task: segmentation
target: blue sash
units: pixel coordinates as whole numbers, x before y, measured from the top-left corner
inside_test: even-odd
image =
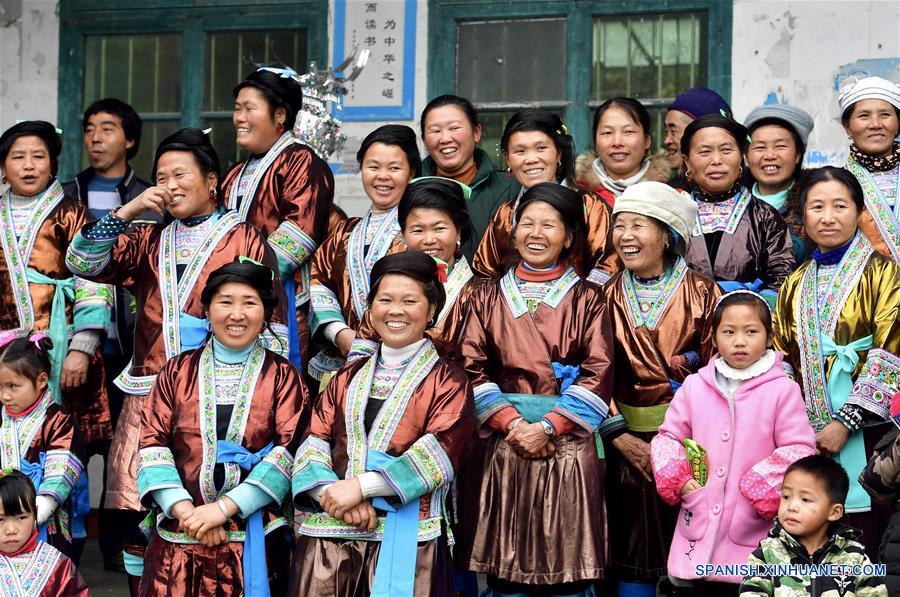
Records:
[[[19,468],[21,472],[27,476],[32,482],[36,492],[38,489],[43,479],[44,465],[46,456],[44,452],[40,452],[38,456],[38,462],[33,463],[21,458]],[[40,541],[47,542],[47,536],[46,523],[38,526],[38,537]]]
[[[72,493],[72,519],[71,534],[73,538],[87,538],[87,533],[85,524],[86,518],[90,512],[89,482],[87,470],[85,467],[80,475]]]
[[[384,531],[377,563],[371,597],[407,597],[414,594],[414,587],[418,536],[419,498],[410,501],[405,505],[397,508],[383,498],[377,497],[372,500],[373,507],[387,512]],[[367,470],[370,471],[383,466],[396,458],[382,452],[370,449],[367,453]]]
[[[757,278],[752,282],[743,283],[743,282],[726,280],[716,282],[724,292],[730,292],[741,289],[752,290],[750,291],[758,292],[763,286],[763,281]]]
[[[183,352],[196,349],[202,346],[208,337],[210,330],[210,325],[208,319],[198,318],[182,311],[179,315],[180,343],[180,351]]]
[[[289,347],[289,360],[296,366],[299,371],[303,371],[302,366],[302,355],[299,343],[299,331],[297,323],[296,306],[296,283],[292,276],[288,276],[283,282],[284,289],[287,301],[286,313]]]
[[[859,361],[858,351],[866,351],[873,346],[873,337],[870,335],[845,345],[836,345],[831,338],[821,337],[822,356],[836,355],[829,373],[827,386],[833,412],[837,412],[847,400],[853,385],[852,375]],[[868,460],[865,448],[863,433],[859,431],[850,435],[840,452],[834,457],[847,472],[850,479],[850,489],[844,505],[850,512],[869,509],[872,503],[868,493],[861,486],[858,479]]]
[[[265,537],[261,510],[257,510],[246,519],[246,535],[242,560],[244,577],[244,594],[250,597],[268,597],[270,593],[266,563],[265,544]],[[275,445],[271,442],[257,453],[252,453],[244,447],[225,440],[218,440],[216,463],[235,463],[245,470],[250,470],[268,454]]]

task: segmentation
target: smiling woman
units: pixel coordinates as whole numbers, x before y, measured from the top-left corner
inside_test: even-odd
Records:
[[[197,129],[182,129],[164,140],[156,152],[153,186],[124,206],[81,229],[65,257],[70,270],[97,282],[127,286],[137,298],[133,359],[115,382],[127,394],[110,453],[106,507],[131,511],[135,520],[127,549],[140,566],[143,539],[137,528],[142,508],[137,494],[136,467],[141,405],[164,363],[182,352],[202,347],[208,338],[209,326],[200,293],[210,273],[242,255],[263,263],[274,272],[279,267],[274,253],[258,229],[242,222],[236,211],[216,210],[215,201],[220,161],[206,134]],[[271,334],[267,333],[267,344],[286,353],[288,344],[283,292],[279,285],[277,293],[281,301],[272,318]],[[147,210],[169,213],[175,220],[127,232],[129,219]]]

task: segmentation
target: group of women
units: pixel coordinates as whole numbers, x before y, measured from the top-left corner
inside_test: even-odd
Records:
[[[164,139],[155,153],[151,188],[100,220],[88,223],[83,204],[63,195],[55,176],[61,141],[50,124],[18,123],[0,137],[0,160],[8,189],[0,200],[4,330],[46,329],[60,338],[53,379],[84,434],[111,434],[98,355],[79,373],[64,350],[107,306],[102,284],[122,285],[136,297],[135,358],[116,380],[129,395],[113,436],[106,506],[134,512],[125,558],[135,595],[166,594],[175,585],[192,595],[449,595],[468,590],[466,573],[484,573],[492,595],[591,595],[602,578],[611,591],[640,591],[666,576],[667,555],[678,511],[657,495],[649,449],[677,389],[715,354],[711,315],[723,291],[759,291],[774,313],[772,342],[795,372],[820,452],[837,457],[854,481],[885,422],[900,370],[900,147],[897,143],[900,89],[881,78],[863,79],[841,90],[840,101],[852,151],[846,170],[830,167],[800,173],[812,120],[799,109],[780,105],[760,107],[742,124],[722,115],[700,117],[686,127],[681,143],[685,171],[671,172],[664,157],[653,153],[647,110],[634,98],[610,98],[595,111],[593,150],[578,157],[560,117],[532,108],[511,117],[499,143],[508,171],[498,171],[478,145],[482,131],[471,103],[454,95],[434,98],[421,114],[422,161],[412,128],[384,125],[367,135],[357,153],[363,188],[372,204],[364,216],[332,222],[333,179],[327,164],[292,136],[302,90],[281,68],[261,67],[234,89],[236,141],[250,156],[224,173],[207,134],[186,128]],[[879,522],[864,493],[851,491],[850,519],[876,541]],[[149,209],[166,216],[163,223],[130,230],[130,220]],[[678,189],[666,183],[683,174],[690,188]]]

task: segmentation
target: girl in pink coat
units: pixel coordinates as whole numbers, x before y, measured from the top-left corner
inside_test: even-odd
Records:
[[[675,587],[675,595],[737,595],[742,573],[733,566],[746,564],[748,557],[767,533],[778,510],[783,473],[794,460],[815,453],[815,437],[807,418],[799,386],[784,373],[781,354],[769,349],[772,340],[771,311],[762,296],[748,290],[738,290],[720,297],[713,312],[714,340],[718,353],[698,374],[690,375],[672,400],[658,435],[651,441],[651,459],[658,491],[665,502],[682,504],[668,559],[668,574]]]

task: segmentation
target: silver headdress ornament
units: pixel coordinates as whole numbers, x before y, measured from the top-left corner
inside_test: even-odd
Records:
[[[301,75],[293,73],[292,77],[300,83],[303,93],[302,107],[298,113],[293,131],[294,136],[315,151],[318,156],[324,160],[342,148],[347,136],[341,133],[341,122],[332,116],[332,105],[339,104],[347,91],[345,84],[359,77],[369,58],[371,52],[367,49],[358,52],[358,48],[354,47],[345,61],[336,67],[323,70],[318,69],[315,62],[310,63],[308,72]],[[344,76],[336,77],[334,72],[340,72]]]

